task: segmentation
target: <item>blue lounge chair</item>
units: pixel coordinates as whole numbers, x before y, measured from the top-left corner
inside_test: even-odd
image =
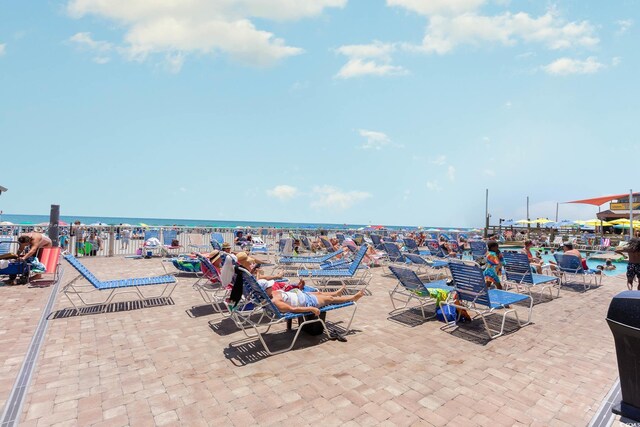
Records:
[[[434,259],[426,259],[419,255],[407,253],[403,253],[404,257],[409,263],[408,267],[415,268],[417,274],[427,273],[430,277],[443,276],[448,276],[448,262]]]
[[[404,254],[403,254],[395,243],[385,242],[382,246],[387,255],[387,261],[391,263],[395,263],[406,264],[407,260]]]
[[[447,258],[447,256],[442,249],[439,244],[437,240],[432,239],[429,239],[425,240],[425,245],[428,249],[431,255],[432,256],[438,258],[443,259]]]
[[[380,236],[375,234],[371,234],[370,236],[373,246],[376,250],[385,250],[383,244],[382,240]]]
[[[530,294],[533,288],[538,288],[541,296],[548,289],[549,295],[553,300],[553,288],[557,288],[556,297],[560,295],[560,281],[558,277],[533,273],[529,260],[526,254],[522,253],[504,252],[503,256],[505,263],[504,269],[507,281],[507,284],[512,283],[514,284],[518,292],[524,291]]]
[[[341,245],[345,240],[345,235],[342,233],[336,233],[336,237],[338,240]]]
[[[409,238],[404,238],[403,241],[406,248],[409,253],[419,254],[419,247],[415,239]]]
[[[520,327],[527,325],[531,322],[533,300],[531,296],[497,289],[487,289],[482,269],[477,264],[455,260],[451,260],[449,266],[456,290],[457,301],[452,301],[441,303],[441,307],[446,304],[455,307],[456,309],[470,311],[476,314],[474,318],[480,316],[482,320],[487,333],[491,339],[496,338],[504,334],[504,328],[507,315],[513,313]],[[517,311],[510,305],[529,300],[528,317],[526,323],[521,323]],[[486,317],[493,314],[500,314],[496,310],[503,310],[500,330],[492,330],[486,321]],[[458,319],[448,322],[449,327],[454,326],[462,315],[458,313]]]
[[[245,294],[257,308],[262,310],[263,315],[257,321],[239,311],[233,311],[231,315],[235,322],[243,331],[247,337],[252,338],[258,337],[264,348],[268,354],[272,355],[288,351],[292,349],[296,342],[304,325],[319,322],[322,324],[323,330],[330,338],[330,334],[323,319],[326,312],[347,307],[353,307],[353,311],[347,325],[345,334],[349,332],[351,324],[356,312],[357,306],[356,302],[350,302],[325,306],[320,308],[321,316],[312,318],[304,318],[312,313],[311,312],[301,313],[284,313],[279,310],[267,295],[254,278],[246,269],[240,269],[242,275],[244,291]],[[265,341],[264,336],[269,331],[272,326],[285,323],[289,323],[296,319],[302,320],[295,334],[291,343],[288,347],[275,351],[270,348]],[[253,330],[253,334],[248,331]]]
[[[18,279],[18,283],[24,284],[28,283],[30,274],[30,266],[27,262],[14,259],[9,261],[8,265],[4,268],[0,270],[0,276],[10,276],[10,278],[17,277]],[[14,240],[12,236],[0,236],[0,255],[5,255],[10,253],[11,245],[17,245],[17,241]]]
[[[398,284],[389,293],[394,311],[405,309],[412,300],[418,300],[423,317],[426,319],[424,308],[428,305],[433,304],[437,305],[436,299],[432,298],[429,289],[438,289],[444,291],[449,294],[455,289],[446,284],[446,280],[441,280],[424,283],[413,270],[395,266],[389,266],[389,270],[398,280]],[[403,303],[401,307],[396,307],[396,302]],[[429,318],[435,317],[435,314]]]
[[[278,259],[278,264],[283,265],[283,264],[295,266],[299,265],[316,264],[320,264],[329,261],[335,257],[343,253],[343,248],[338,250],[321,256],[291,256],[287,257],[283,256]]]
[[[600,271],[591,269],[585,270],[579,257],[572,255],[570,255],[555,253],[554,256],[556,260],[558,269],[561,274],[561,281],[563,278],[566,285],[570,277],[577,278],[581,278],[582,280],[585,291],[589,289],[592,281],[597,285],[601,285],[602,275]]]
[[[347,285],[350,279],[355,280],[355,287],[363,284],[366,288],[370,279],[370,273],[368,268],[359,268],[368,248],[368,244],[363,244],[354,257],[352,262],[342,268],[334,269],[298,270],[298,277],[308,278],[315,282],[318,286],[323,286],[332,280],[340,281],[343,285]]]
[[[177,283],[176,278],[172,275],[167,275],[150,277],[121,279],[117,280],[102,281],[98,279],[76,258],[72,254],[67,254],[63,256],[73,268],[74,267],[91,286],[84,285],[77,285],[75,280],[72,281],[63,288],[63,292],[77,311],[82,314],[82,308],[97,306],[103,306],[103,312],[118,294],[131,293],[137,295],[145,305],[149,299],[169,298],[173,292]],[[152,296],[146,296],[142,293],[141,288],[152,285],[165,285],[160,293]],[[106,297],[98,301],[88,301],[84,295],[96,292],[103,294]],[[80,303],[79,305],[74,301],[73,296],[77,297]]]
[[[162,253],[167,256],[176,255],[179,251],[182,246],[179,243],[176,245],[173,244],[178,242],[178,231],[173,229],[166,229],[162,231],[163,245],[161,249]]]
[[[300,240],[304,248],[308,251],[312,251],[312,247],[310,242],[307,236],[303,235],[301,237],[300,235]]]
[[[483,241],[474,240],[469,241],[472,259],[477,262],[485,258],[488,251],[487,243]]]

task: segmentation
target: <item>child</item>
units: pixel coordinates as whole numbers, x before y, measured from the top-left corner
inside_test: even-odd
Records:
[[[486,257],[486,264],[484,272],[484,276],[487,287],[494,286],[499,289],[502,289],[501,281],[502,267],[504,263],[503,261],[503,257],[500,251],[498,242],[494,241],[490,241],[487,246],[488,250]]]
[[[615,270],[616,268],[616,266],[612,264],[612,262],[611,260],[607,260],[604,265],[603,269],[607,271]]]

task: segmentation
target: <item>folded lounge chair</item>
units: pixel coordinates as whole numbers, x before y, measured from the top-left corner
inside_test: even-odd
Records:
[[[177,283],[175,277],[171,275],[103,281],[98,279],[76,258],[72,254],[67,254],[63,256],[81,275],[90,285],[77,285],[74,279],[61,290],[77,311],[82,314],[81,309],[94,306],[103,306],[103,312],[116,296],[126,293],[131,293],[137,296],[139,300],[145,304],[150,299],[165,298],[169,298],[173,292]],[[160,293],[152,296],[146,296],[142,293],[141,288],[153,285],[165,285]],[[85,295],[90,294],[96,292],[102,294],[103,298],[96,302],[86,300]],[[73,297],[77,297],[79,301],[77,305]]]
[[[188,246],[190,251],[199,253],[208,251],[211,247],[209,243],[207,243],[205,235],[201,233],[190,233],[187,235],[188,241]]]
[[[343,285],[347,285],[350,279],[355,280],[356,287],[363,284],[366,288],[370,279],[370,273],[368,268],[359,268],[368,248],[368,244],[363,244],[354,257],[353,261],[348,265],[344,266],[344,268],[330,269],[302,270],[298,270],[298,277],[309,278],[315,282],[319,286],[325,285],[332,280],[340,281]]]
[[[441,280],[423,283],[413,270],[395,266],[389,266],[389,270],[398,280],[398,284],[389,293],[391,301],[395,312],[397,310],[405,309],[412,300],[418,301],[422,314],[423,318],[428,318],[425,314],[425,307],[432,304],[438,307],[440,300],[437,298],[433,298],[430,291],[436,290],[436,294],[441,295],[442,300],[447,300],[449,295],[455,289],[446,284],[446,280]],[[396,306],[397,302],[403,304],[400,308]],[[435,317],[435,314],[430,317]]]
[[[449,305],[460,310],[456,320],[448,322],[447,327],[455,326],[461,315],[462,309],[475,313],[474,318],[481,317],[487,333],[491,339],[496,338],[504,334],[504,328],[507,315],[513,313],[520,327],[527,325],[531,322],[533,300],[531,296],[497,289],[487,289],[481,268],[477,264],[455,260],[451,260],[449,266],[456,290],[456,301],[442,302],[440,306]],[[528,316],[526,323],[521,323],[516,309],[511,307],[512,304],[518,303],[529,299]],[[485,317],[494,314],[502,314],[501,328],[497,330],[490,329]]]
[[[514,284],[517,292],[523,291],[531,294],[533,288],[539,289],[540,297],[548,289],[549,295],[553,300],[553,288],[556,288],[556,298],[560,293],[560,279],[555,276],[550,276],[533,273],[527,254],[521,253],[504,252],[503,255],[505,263],[504,269],[508,285],[510,283]]]
[[[345,334],[348,333],[358,305],[354,302],[330,305],[319,308],[321,315],[320,317],[304,317],[311,314],[310,312],[306,313],[284,313],[279,310],[260,286],[252,275],[244,269],[240,268],[242,276],[245,295],[248,295],[252,303],[258,308],[262,310],[262,315],[257,321],[239,311],[233,311],[231,315],[235,322],[243,331],[247,337],[252,339],[258,337],[267,353],[271,355],[277,354],[288,351],[292,349],[305,325],[318,322],[322,324],[323,331],[330,337],[330,334],[326,326],[324,319],[326,312],[347,307],[353,307],[353,311],[347,325]],[[274,351],[267,344],[264,337],[269,331],[272,326],[285,323],[290,324],[293,319],[298,319],[301,321],[293,338],[291,343],[288,347]],[[249,333],[252,329],[253,333]]]
[[[339,255],[343,253],[343,248],[338,250],[321,256],[283,256],[278,259],[278,264],[283,265],[289,265],[293,266],[313,264],[319,264],[324,263],[331,260]]]

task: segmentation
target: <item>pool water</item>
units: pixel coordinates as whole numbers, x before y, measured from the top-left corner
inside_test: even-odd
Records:
[[[614,276],[626,273],[627,265],[626,261],[617,262],[619,261],[613,261],[612,265],[616,266],[616,270],[604,271],[602,272],[608,276]],[[595,260],[587,259],[587,264],[590,269],[596,270],[598,265],[604,265],[606,260]],[[555,261],[553,254],[549,253],[545,255],[544,250],[541,255],[542,260],[546,263],[550,261]],[[585,253],[581,252],[583,258],[587,256]]]

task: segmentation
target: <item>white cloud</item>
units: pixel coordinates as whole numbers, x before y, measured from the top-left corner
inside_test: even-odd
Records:
[[[455,178],[456,170],[453,166],[449,165],[447,169],[447,175],[450,181],[455,181]]]
[[[483,174],[487,176],[493,177],[496,176],[496,172],[494,170],[490,169],[485,169],[484,171],[483,169]]]
[[[400,66],[391,65],[392,60],[391,54],[396,51],[396,46],[391,43],[382,43],[375,40],[372,44],[362,45],[345,45],[338,48],[336,52],[349,58],[348,61],[338,72],[335,77],[345,79],[367,75],[382,76],[395,76],[408,74],[407,70]]]
[[[629,19],[625,20],[620,20],[616,21],[616,23],[618,27],[616,34],[619,35],[625,34],[633,25],[633,20]]]
[[[427,180],[426,186],[428,190],[438,192],[442,191],[442,187],[439,185],[437,181],[433,181],[429,180],[428,182]]]
[[[255,18],[276,21],[295,20],[316,16],[329,7],[344,7],[347,0],[259,0],[214,1],[206,0],[165,0],[158,2],[143,0],[69,0],[66,11],[74,18],[93,16],[107,20],[124,29],[123,39],[118,49],[126,59],[143,61],[157,54],[166,55],[169,69],[177,70],[188,54],[213,55],[223,53],[240,62],[254,66],[269,66],[285,58],[303,53],[303,49],[290,46],[270,32],[258,29],[251,20]]]
[[[588,21],[568,22],[553,8],[537,18],[523,12],[512,13],[508,12],[495,15],[481,15],[475,11],[484,1],[441,1],[431,2],[416,0],[388,0],[388,4],[399,5],[415,12],[429,17],[429,23],[421,46],[405,45],[406,49],[431,53],[444,54],[449,52],[459,45],[480,45],[484,43],[496,43],[508,46],[516,45],[521,41],[527,43],[540,43],[551,49],[562,49],[576,46],[583,47],[591,47],[598,44],[599,40],[595,34],[595,27]]]
[[[385,133],[361,129],[357,132],[367,140],[362,144],[361,148],[366,149],[370,149],[381,150],[382,148],[391,144],[391,140]]]
[[[560,58],[547,65],[542,67],[545,72],[552,75],[557,75],[586,74],[593,74],[607,67],[606,65],[600,62],[594,57],[589,57],[585,60],[581,60],[564,57],[565,58]]]
[[[399,6],[423,15],[457,15],[473,11],[477,9],[487,1],[485,0],[387,0],[387,6]]]
[[[359,191],[343,191],[334,187],[328,186],[318,186],[313,188],[313,196],[314,200],[311,202],[311,206],[317,208],[326,208],[340,210],[348,209],[356,203],[367,199],[371,197],[370,193]]]
[[[87,32],[79,32],[70,37],[69,41],[80,50],[84,51],[88,51],[94,54],[93,61],[99,64],[107,64],[111,59],[110,55],[116,51],[116,47],[111,43],[104,41],[98,41],[93,39],[91,33]]]
[[[2,43],[0,43],[0,56],[4,55],[6,51],[6,44]]]
[[[286,200],[294,198],[298,195],[298,188],[288,185],[276,185],[273,189],[267,190],[267,194],[272,197],[277,198],[281,200]]]
[[[446,156],[444,155],[440,155],[435,158],[429,160],[430,163],[440,166],[442,166],[446,164]]]

